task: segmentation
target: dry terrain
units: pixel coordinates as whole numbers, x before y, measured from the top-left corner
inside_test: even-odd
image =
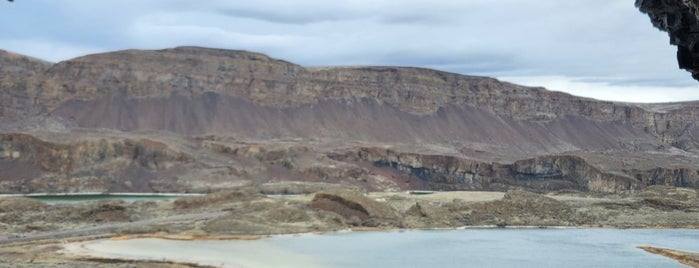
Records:
[[[305,194],[267,197],[259,188],[246,186],[197,197],[187,197],[175,200],[126,202],[120,201],[92,201],[83,203],[47,205],[33,199],[13,197],[0,199],[0,227],[6,236],[0,238],[0,266],[27,267],[66,267],[96,265],[108,267],[158,266],[167,267],[187,267],[196,265],[161,262],[141,262],[129,260],[115,260],[70,253],[64,250],[71,242],[102,238],[126,239],[144,237],[156,237],[170,239],[257,239],[268,235],[317,232],[328,232],[351,229],[360,230],[478,227],[530,227],[637,228],[699,228],[699,201],[694,190],[656,186],[639,193],[626,196],[610,195],[592,195],[581,193],[564,193],[544,195],[521,190],[502,192],[446,192],[411,194],[382,192],[366,193],[359,189],[352,190],[336,188]],[[307,189],[316,189],[322,186],[309,184]],[[267,189],[279,186],[266,185]]]

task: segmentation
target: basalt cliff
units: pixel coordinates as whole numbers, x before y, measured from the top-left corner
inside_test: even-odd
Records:
[[[263,185],[270,182],[306,182],[305,186],[337,184],[374,190],[506,190],[522,188],[537,192],[570,191],[605,193],[633,193],[653,185],[693,187],[699,186],[699,102],[652,104],[638,104],[601,101],[538,88],[517,85],[485,77],[468,76],[426,69],[399,67],[305,67],[251,52],[189,47],[151,51],[130,50],[90,55],[54,64],[0,50],[0,193],[60,192],[205,192],[247,184]],[[278,187],[268,191],[277,193],[304,192],[303,187]]]

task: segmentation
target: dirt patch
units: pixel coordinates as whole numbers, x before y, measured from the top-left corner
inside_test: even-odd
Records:
[[[264,198],[264,195],[258,193],[258,191],[250,188],[241,188],[239,189],[224,191],[203,196],[191,197],[179,199],[174,202],[175,209],[190,209],[215,206],[222,203],[239,202],[249,201]]]
[[[34,199],[23,197],[7,197],[5,198],[0,198],[0,213],[9,212],[17,212],[34,211],[43,209],[49,206],[44,203]]]

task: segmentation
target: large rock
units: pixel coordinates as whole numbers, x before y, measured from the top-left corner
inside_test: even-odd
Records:
[[[308,208],[305,202],[299,202],[288,200],[281,200],[261,199],[244,201],[240,199],[232,199],[223,205],[214,203],[206,205],[205,208],[224,208],[229,213],[204,222],[202,226],[203,231],[214,234],[280,234],[335,231],[347,228],[340,216],[336,214],[325,212],[317,212]]]
[[[644,185],[663,184],[686,187],[692,187],[699,184],[699,179],[695,170],[689,168],[684,179],[676,180],[669,173],[667,180],[655,179],[651,172],[639,170],[616,174],[603,171],[595,167],[582,157],[571,155],[562,155],[544,156],[516,161],[511,164],[498,164],[452,156],[399,152],[394,150],[381,148],[362,148],[341,154],[335,154],[330,157],[340,161],[358,161],[369,162],[375,167],[380,168],[384,167],[394,169],[401,173],[408,174],[415,180],[422,182],[422,186],[430,190],[450,191],[455,190],[507,190],[522,187],[539,192],[576,191],[606,193],[636,192]]]
[[[414,228],[442,228],[455,226],[455,222],[454,215],[446,208],[438,204],[433,204],[423,201],[416,201],[415,204],[405,211],[406,217],[404,220],[405,227]]]
[[[310,205],[310,208],[337,213],[343,217],[349,225],[373,227],[388,226],[396,226],[399,219],[397,212],[388,204],[376,201],[365,196],[358,192],[343,190],[330,190],[316,193]]]
[[[564,203],[542,195],[530,192],[519,190],[514,190],[506,193],[503,199],[495,201],[475,204],[466,207],[467,213],[459,212],[455,212],[461,220],[467,225],[474,224],[485,224],[501,226],[502,227],[511,225],[516,226],[576,226],[580,224],[573,208]]]
[[[102,192],[106,191],[143,192],[157,191],[154,183],[193,161],[192,156],[178,151],[163,143],[147,139],[136,140],[125,138],[112,139],[104,137],[67,142],[48,141],[26,133],[0,133],[0,192]]]
[[[695,0],[667,0],[663,1],[653,0],[636,0],[636,6],[643,12],[649,15],[652,24],[656,27],[667,32],[670,38],[670,43],[677,46],[677,58],[679,67],[690,72],[695,79],[699,80],[699,36],[695,33],[699,32],[699,1]]]
[[[660,210],[671,211],[675,210],[692,211],[699,211],[699,187],[696,190],[684,188],[680,188],[658,185],[649,187],[642,192],[635,195],[641,199],[641,204]]]

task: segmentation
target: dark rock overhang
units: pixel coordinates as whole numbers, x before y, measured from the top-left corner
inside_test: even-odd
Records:
[[[635,5],[644,13],[648,14],[654,26],[669,33],[670,43],[677,46],[678,50],[677,55],[679,67],[690,72],[695,80],[699,80],[699,0],[636,0]]]

